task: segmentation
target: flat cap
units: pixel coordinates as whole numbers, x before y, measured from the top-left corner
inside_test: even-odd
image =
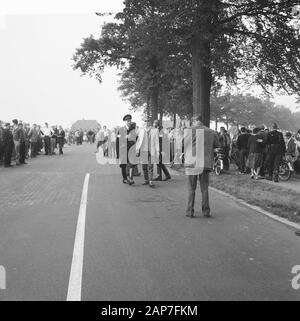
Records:
[[[132,116],[129,114],[128,114],[123,117],[123,121],[130,120],[132,119]]]

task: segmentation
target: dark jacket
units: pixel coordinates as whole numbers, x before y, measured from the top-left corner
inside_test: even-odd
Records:
[[[284,140],[283,135],[282,133],[277,131],[278,130],[274,130],[270,132],[269,132],[267,136],[267,144],[269,149],[269,153],[272,154],[280,155],[284,155],[286,151],[286,148]]]
[[[65,134],[64,130],[59,131],[58,129],[57,138],[58,143],[63,145],[65,136]]]
[[[240,135],[237,140],[237,144],[238,150],[246,150],[248,147],[248,143],[249,139],[251,136],[251,135],[247,133],[244,133]]]
[[[263,153],[264,147],[265,145],[263,141],[263,137],[259,134],[256,134],[251,136],[248,141],[248,145],[247,147],[249,154],[252,153]]]
[[[13,146],[14,142],[13,141],[13,135],[11,131],[12,130],[6,129],[4,129],[3,132],[3,145],[7,147],[8,146]]]
[[[125,139],[124,139],[127,134],[126,142],[127,140],[127,156],[130,149],[136,143],[138,136],[137,138],[136,129],[136,123],[133,122],[128,129],[126,126],[120,128],[118,132],[116,144],[117,158],[122,162],[127,161],[123,159],[120,159],[121,153],[119,152],[125,148],[125,142],[124,144]],[[122,139],[119,138],[123,137],[122,138]],[[123,155],[122,155],[123,157],[125,156]]]

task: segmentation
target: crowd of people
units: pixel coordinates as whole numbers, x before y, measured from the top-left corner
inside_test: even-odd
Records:
[[[264,126],[256,127],[251,131],[248,130],[243,126],[236,138],[233,140],[232,147],[237,149],[239,154],[239,161],[237,164],[239,168],[240,174],[245,174],[250,173],[250,177],[253,179],[265,179],[272,180],[275,182],[279,182],[279,168],[281,161],[285,158],[289,165],[291,171],[294,171],[294,164],[297,160],[300,153],[300,129],[298,133],[284,132],[280,131],[277,124],[275,122],[271,129],[265,128]]]
[[[12,160],[15,161],[16,166],[27,164],[26,160],[30,158],[34,158],[41,154],[44,148],[44,155],[52,155],[56,154],[56,149],[58,149],[58,153],[62,155],[65,142],[65,132],[62,126],[50,126],[45,122],[43,129],[40,125],[34,124],[32,126],[28,123],[15,119],[10,123],[0,121],[0,166],[4,165],[5,168],[13,167]]]
[[[233,161],[238,167],[240,174],[250,174],[251,179],[262,179],[264,178],[278,182],[279,164],[284,157],[287,160],[292,172],[294,169],[294,164],[300,153],[300,129],[297,133],[283,132],[278,129],[276,122],[270,129],[264,126],[256,127],[251,130],[243,126],[235,135],[230,135],[224,127],[220,127],[220,132],[216,131],[220,146],[224,154],[224,171],[229,170],[230,162]],[[159,128],[161,135],[167,135],[170,143],[170,153],[171,167],[178,163],[183,167],[184,159],[184,130],[187,128],[185,124],[177,128],[163,128],[159,121],[156,121],[152,124],[148,123],[148,132],[151,127]],[[117,158],[117,139],[120,126],[110,130],[104,125],[95,135],[95,140],[97,144],[97,152],[101,146],[104,151],[104,155],[111,158]],[[135,131],[138,140],[139,133],[142,129],[136,126]],[[166,170],[162,163],[161,169]],[[161,178],[161,172],[157,175]]]
[[[224,154],[224,169],[229,171],[230,161],[234,160],[241,174],[250,174],[251,179],[264,179],[278,181],[280,161],[285,157],[291,169],[300,154],[300,129],[297,133],[281,132],[275,122],[270,130],[262,126],[251,129],[243,127],[233,135],[228,133],[225,128],[221,127],[220,132],[211,130],[203,125],[200,116],[193,117],[193,128],[199,128],[206,132],[204,141],[205,153],[203,168],[188,168],[186,159],[188,145],[186,145],[185,134],[186,125],[175,128],[164,128],[158,119],[153,122],[147,121],[140,127],[132,121],[132,115],[125,115],[123,119],[125,125],[116,127],[111,130],[104,126],[98,129],[67,131],[63,130],[62,126],[50,126],[46,122],[43,127],[36,124],[31,125],[15,119],[10,123],[0,122],[0,164],[7,168],[12,166],[11,161],[15,160],[16,165],[26,164],[26,160],[41,154],[44,148],[44,155],[54,155],[57,148],[59,155],[63,154],[64,143],[82,145],[84,141],[88,144],[96,144],[96,154],[101,148],[105,157],[119,160],[123,183],[130,186],[134,184],[133,176],[140,176],[141,174],[136,163],[131,162],[129,151],[134,148],[136,159],[143,159],[142,168],[144,179],[143,185],[153,188],[156,181],[167,181],[172,178],[166,164],[185,166],[189,184],[189,195],[187,215],[193,217],[193,211],[197,181],[199,177],[202,194],[202,208],[205,216],[210,216],[208,197],[208,174],[213,168],[216,149],[222,149]],[[166,163],[164,156],[167,147],[170,161]],[[157,174],[154,178],[154,163],[157,168]],[[196,142],[193,137],[192,142],[194,150]],[[154,155],[158,156],[153,163]],[[125,147],[125,154],[121,152]],[[122,135],[125,140],[121,139]]]

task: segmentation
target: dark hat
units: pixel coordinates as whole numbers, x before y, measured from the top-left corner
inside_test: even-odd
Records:
[[[133,117],[129,114],[128,114],[123,117],[123,121],[131,120],[132,118]]]
[[[8,123],[5,123],[5,127],[8,126],[10,126],[10,123],[6,122]]]
[[[18,120],[17,119],[13,119],[12,122],[17,125],[18,124]]]

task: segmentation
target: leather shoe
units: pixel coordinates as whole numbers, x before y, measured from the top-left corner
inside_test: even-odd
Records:
[[[167,181],[171,179],[171,176],[167,176],[169,177],[164,177],[166,178],[162,181]]]
[[[155,178],[154,181],[162,181],[162,177],[159,176]]]
[[[186,214],[186,216],[191,218],[195,218],[195,215],[193,214]]]

